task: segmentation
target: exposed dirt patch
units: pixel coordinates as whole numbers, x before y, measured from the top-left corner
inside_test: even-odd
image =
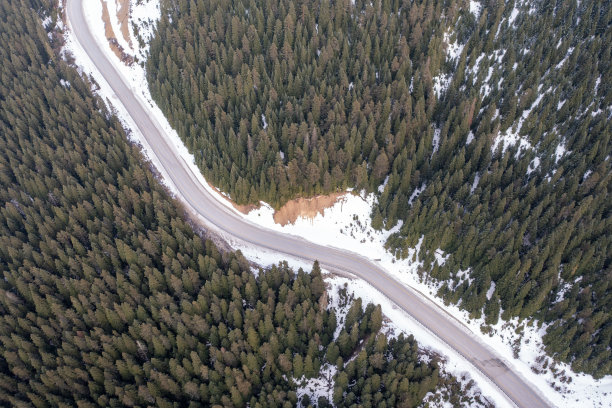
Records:
[[[324,210],[332,206],[343,196],[348,193],[334,193],[327,195],[321,195],[310,198],[299,198],[289,201],[279,209],[275,211],[273,218],[274,222],[283,226],[294,222],[300,217],[304,217],[312,219],[319,214],[324,214]],[[224,194],[212,184],[208,182],[209,186],[221,197],[232,205],[236,209],[242,213],[247,214],[251,211],[259,208],[259,205],[238,205]]]
[[[100,0],[102,5],[102,18],[104,23],[105,29],[105,37],[109,40],[110,46],[113,52],[120,58],[122,57],[122,53],[119,46],[116,42],[116,38],[112,26],[110,22],[110,17],[106,2],[101,0]]]
[[[274,217],[274,222],[283,226],[296,221],[298,217],[314,218],[319,214],[324,214],[325,209],[334,205],[338,200],[342,196],[347,193],[331,193],[333,194],[316,196],[311,198],[300,198],[292,200],[288,202],[275,212]]]
[[[117,11],[117,18],[120,24],[121,33],[126,42],[132,47],[133,46],[129,32],[129,28],[128,23],[129,23],[130,5],[130,0],[116,0],[118,4]],[[115,1],[111,0],[109,1]]]
[[[102,5],[102,18],[104,23],[105,29],[105,35],[109,43],[111,49],[119,59],[128,65],[131,65],[133,62],[133,57],[125,52],[118,42],[110,21],[110,16],[106,2],[102,0],[100,0]],[[113,1],[115,0],[108,0]]]

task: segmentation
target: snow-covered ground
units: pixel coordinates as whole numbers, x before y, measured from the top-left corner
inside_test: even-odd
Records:
[[[449,74],[441,74],[433,78],[433,90],[435,94],[438,99],[444,94],[450,85],[453,77]]]
[[[131,0],[130,27],[130,34],[132,38],[132,44],[134,44],[134,52],[138,60],[145,62],[149,48],[148,44],[153,35],[157,22],[161,16],[161,13],[159,0],[143,0],[137,1]],[[137,27],[137,32],[132,28]]]
[[[305,394],[310,398],[311,403],[316,403],[320,397],[324,397],[331,403],[333,400],[333,392],[335,383],[334,378],[337,372],[337,367],[326,363],[321,367],[318,377],[307,379],[303,377],[299,379],[294,379],[298,386],[296,393],[300,402],[302,400]]]
[[[469,315],[454,305],[446,306],[435,294],[439,286],[436,282],[422,281],[417,272],[420,262],[417,258],[419,248],[413,248],[405,260],[398,261],[384,249],[384,243],[389,235],[401,226],[397,226],[391,231],[375,231],[370,226],[371,209],[376,203],[376,196],[349,193],[341,198],[335,205],[313,219],[300,218],[294,223],[283,227],[273,222],[273,209],[264,203],[259,209],[243,216],[250,222],[285,233],[297,235],[317,243],[355,251],[378,263],[405,285],[411,286],[465,324],[473,332],[500,353],[508,364],[541,390],[549,400],[558,406],[612,406],[612,375],[597,381],[588,376],[574,374],[565,364],[556,364],[552,370],[549,358],[540,359],[544,328],[515,321],[498,323],[488,335],[481,332],[482,319],[470,320]],[[508,404],[498,389],[462,358],[446,346],[365,282],[351,279],[349,289],[366,302],[381,303],[385,315],[400,329],[414,335],[421,345],[427,345],[448,358],[447,369],[455,373],[466,371],[475,379],[484,394],[501,407]],[[104,26],[101,19],[102,7],[100,1],[90,1],[86,10],[88,21],[99,43],[140,99],[151,108],[155,118],[164,129],[173,146],[191,167],[203,186],[212,191],[197,168],[194,158],[187,150],[160,110],[152,101],[147,85],[144,68],[139,64],[123,65],[110,49],[104,35]],[[157,159],[110,87],[99,73],[72,33],[67,32],[65,52],[73,55],[80,70],[95,80],[99,87],[97,91],[119,117],[133,141],[142,145],[144,154],[160,169]],[[139,11],[133,14],[129,30],[133,30],[133,23],[138,27],[138,36],[132,33],[133,53],[141,58],[146,54],[146,41],[153,33],[154,23],[160,16],[159,0],[133,0],[133,7]],[[285,256],[235,244],[235,249],[241,249],[247,258],[264,266],[276,263]],[[288,259],[292,266],[310,268],[304,261]],[[535,373],[543,366],[541,361],[548,361],[548,369]],[[233,208],[221,195],[217,194],[219,201]],[[339,282],[343,278],[333,278],[330,283]],[[445,254],[437,253],[437,258],[443,259]],[[560,382],[563,376],[572,382]],[[137,41],[139,36],[145,43]]]
[[[482,8],[482,4],[479,2],[472,0],[470,0],[470,6],[469,4],[470,12],[472,12],[477,19],[478,17],[479,19]]]

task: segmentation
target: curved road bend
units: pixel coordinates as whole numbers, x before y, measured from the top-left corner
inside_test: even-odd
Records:
[[[348,272],[366,281],[400,307],[430,331],[467,359],[502,390],[517,406],[526,408],[549,407],[549,403],[521,377],[507,367],[496,353],[435,305],[422,298],[411,289],[401,284],[382,269],[358,254],[315,244],[294,236],[283,234],[254,225],[244,220],[216,199],[202,186],[171,144],[165,138],[162,128],[139,97],[134,94],[100,48],[90,31],[83,13],[82,2],[77,0],[67,0],[67,15],[69,24],[80,44],[109,84],[144,136],[182,199],[203,222],[241,241],[263,248],[308,261],[318,259],[322,267],[332,270]]]

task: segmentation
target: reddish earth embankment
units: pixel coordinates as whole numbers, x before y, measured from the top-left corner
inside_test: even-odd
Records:
[[[274,213],[274,220],[276,223],[284,226],[290,223],[294,223],[299,217],[313,218],[320,214],[324,214],[325,209],[333,206],[344,193],[334,193],[327,195],[321,195],[310,198],[300,198],[289,201]]]

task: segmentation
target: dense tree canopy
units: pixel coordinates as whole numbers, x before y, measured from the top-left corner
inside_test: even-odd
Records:
[[[147,65],[151,92],[194,155],[204,174],[240,204],[262,199],[278,207],[290,198],[353,187],[372,191],[388,177],[373,214],[373,226],[390,228],[402,220],[402,229],[388,240],[388,248],[401,258],[424,236],[419,257],[425,261],[424,276],[444,282],[439,295],[493,324],[501,317],[535,318],[550,325],[544,342],[551,355],[597,377],[612,372],[612,299],[610,295],[612,240],[611,160],[612,6],[605,0],[561,1],[354,1],[176,1],[163,1],[163,12]],[[450,255],[445,265],[438,265],[433,254],[438,247]]]
[[[441,52],[436,46],[433,34],[448,17],[441,11],[449,6],[443,1],[392,2],[388,1],[318,1],[268,0],[263,2],[247,1],[191,1],[166,2],[166,10],[158,27],[158,36],[153,39],[147,66],[153,96],[195,156],[198,164],[206,176],[240,204],[255,203],[262,199],[278,205],[295,196],[335,191],[353,185],[369,189],[380,183],[388,173],[393,159],[407,143],[418,145],[421,138],[427,139],[427,124],[433,112],[435,98],[431,88],[431,72],[436,72]]]
[[[366,369],[368,386],[356,393],[352,384],[337,380],[337,395],[377,403],[418,405],[425,394],[435,390],[439,381],[439,363],[420,360],[414,339],[401,337],[389,342],[379,333],[383,319],[380,308],[355,302],[337,340],[334,335],[337,324],[334,310],[327,308],[327,296],[320,270],[316,262],[311,273],[291,271],[285,262],[255,275],[241,253],[221,253],[211,241],[202,239],[187,222],[179,206],[158,183],[136,148],[129,145],[118,121],[90,91],[88,83],[54,53],[62,42],[56,31],[44,31],[39,13],[52,13],[51,3],[20,0],[0,3],[0,35],[5,45],[0,51],[0,213],[0,406],[162,406],[212,406],[261,407],[296,406],[296,379],[318,377],[321,364],[337,364],[344,378],[352,378],[359,370]],[[358,354],[357,363],[342,364]],[[366,368],[360,360],[369,356]]]
[[[440,292],[448,300],[459,303],[476,317],[484,313],[487,323],[495,323],[499,317],[533,317],[551,324],[544,339],[547,349],[554,357],[572,364],[573,368],[600,376],[612,373],[612,300],[610,283],[612,275],[612,214],[611,117],[612,95],[609,84],[612,79],[612,11],[608,2],[586,1],[579,4],[572,2],[543,2],[487,3],[478,20],[463,17],[455,27],[457,38],[462,30],[471,33],[460,56],[446,67],[454,79],[437,107],[434,124],[439,130],[439,149],[432,155],[425,190],[402,217],[406,222],[389,246],[400,253],[424,235],[423,256],[432,265],[431,276],[448,282]],[[393,200],[404,201],[402,189],[392,187],[381,196],[382,216],[393,217]],[[433,260],[433,252],[438,247],[452,255],[441,268]],[[521,140],[505,150],[500,138],[513,134]],[[472,282],[459,278],[460,270],[468,270]],[[493,296],[486,297],[492,281],[496,284]]]

